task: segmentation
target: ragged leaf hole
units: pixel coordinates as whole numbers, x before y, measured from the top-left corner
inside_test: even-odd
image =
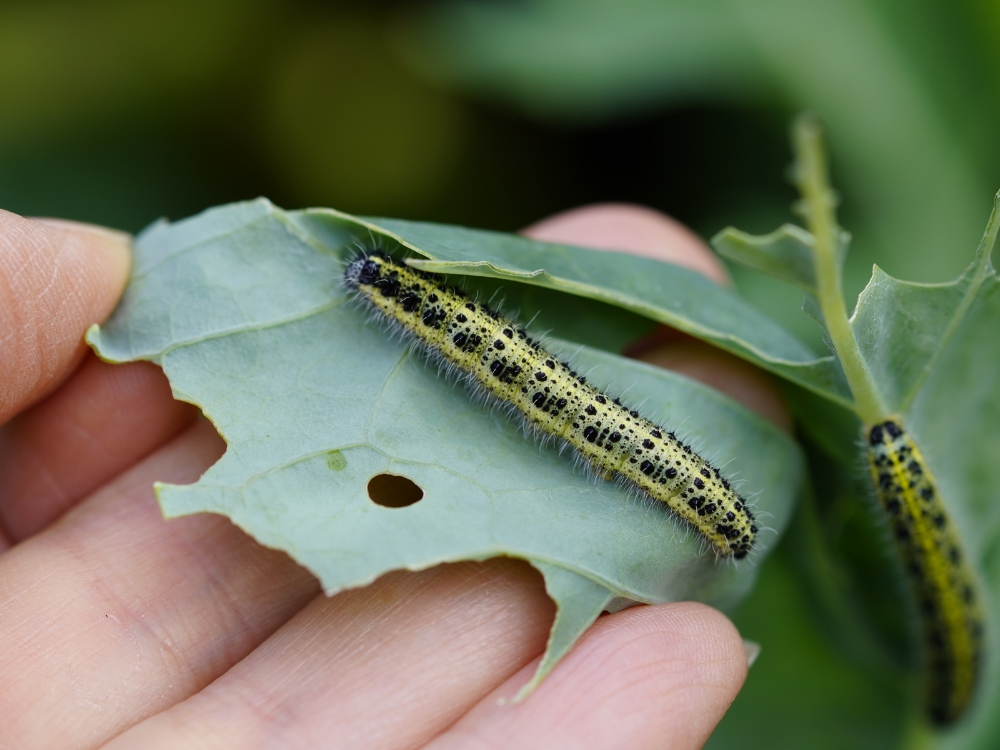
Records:
[[[400,508],[412,505],[420,501],[424,497],[424,492],[418,485],[408,478],[401,476],[389,474],[380,474],[372,477],[367,486],[368,497],[377,505],[390,508]]]

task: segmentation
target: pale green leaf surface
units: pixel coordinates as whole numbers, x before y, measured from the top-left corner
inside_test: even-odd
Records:
[[[917,396],[924,381],[932,371],[938,358],[948,346],[977,298],[985,299],[991,296],[998,280],[991,264],[991,254],[1000,223],[997,211],[1000,201],[999,197],[974,261],[958,279],[946,284],[920,284],[893,279],[876,266],[869,283],[860,295],[852,326],[863,356],[879,387],[884,403],[890,411],[904,413]]]
[[[810,293],[815,293],[816,282],[813,258],[814,239],[809,232],[795,225],[785,224],[770,234],[762,236],[754,236],[732,227],[727,227],[712,238],[711,245],[721,255],[731,260],[797,286]]]
[[[956,747],[994,748],[1000,734],[1000,691],[997,684],[999,670],[997,648],[1000,641],[1000,504],[997,499],[1000,481],[1000,401],[1000,341],[996,334],[1000,320],[1000,295],[995,277],[977,298],[949,347],[945,350],[908,413],[910,427],[940,485],[941,490],[987,590],[989,654],[981,699],[969,725],[941,746]]]
[[[354,235],[360,242],[373,238],[398,242],[429,257],[411,264],[425,271],[515,281],[604,302],[670,326],[704,340],[816,392],[847,405],[851,398],[838,363],[831,357],[820,357],[736,294],[718,286],[696,272],[640,257],[541,242],[514,235],[455,227],[443,233],[439,225],[390,219],[368,219],[367,235]],[[358,231],[355,220],[333,211],[316,210],[294,214],[294,219],[304,230],[332,241]]]
[[[311,226],[263,201],[216,208],[182,223],[155,225],[136,240],[134,274],[121,304],[104,328],[91,330],[88,339],[103,358],[117,362],[147,359],[161,364],[176,395],[201,407],[227,442],[227,452],[195,485],[157,487],[167,517],[207,511],[225,514],[263,544],[285,550],[317,575],[328,593],[368,583],[389,570],[426,568],[444,562],[506,555],[526,559],[540,568],[559,611],[539,676],[554,663],[613,598],[653,603],[693,598],[730,608],[751,589],[757,565],[718,563],[695,536],[679,526],[661,509],[574,469],[568,457],[525,438],[518,425],[475,404],[463,386],[450,383],[367,318],[366,313],[347,299],[340,283],[343,257],[372,226],[338,214],[340,233],[308,231]],[[553,339],[549,344],[600,383],[622,392],[652,418],[672,426],[726,471],[755,503],[765,526],[762,545],[772,545],[787,522],[804,468],[796,445],[776,428],[718,393],[685,378],[605,352]],[[423,489],[424,499],[403,509],[373,504],[365,490],[371,477],[384,473],[406,476]],[[457,230],[437,227],[443,242]]]
[[[557,604],[557,610],[544,657],[531,680],[520,689],[516,699],[520,699],[528,695],[552,669],[602,611],[608,608],[615,597],[602,583],[580,575],[562,566],[532,559],[532,564],[542,573],[548,594]]]
[[[823,314],[816,296],[816,276],[814,260],[815,240],[807,230],[792,224],[785,224],[767,235],[756,236],[731,227],[724,228],[709,241],[712,247],[722,256],[747,268],[760,272],[797,287],[804,292],[803,311],[817,322],[822,330],[826,329]],[[849,238],[843,232],[841,247],[841,258],[845,254]],[[810,424],[805,424],[805,429],[810,430]]]

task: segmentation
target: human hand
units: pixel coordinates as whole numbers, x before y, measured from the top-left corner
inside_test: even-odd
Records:
[[[113,366],[98,361],[80,342],[87,326],[108,316],[128,277],[127,237],[86,226],[26,220],[0,211],[0,424],[0,483],[0,675],[0,746],[14,748],[197,748],[240,747],[505,748],[700,747],[745,680],[747,656],[738,633],[725,617],[705,605],[685,603],[638,607],[600,618],[526,703],[500,704],[528,680],[545,645],[554,610],[538,574],[524,562],[504,559],[389,574],[368,587],[325,598],[313,577],[282,553],[261,547],[222,517],[206,514],[165,521],[152,494],[152,482],[192,483],[220,456],[225,446],[195,408],[173,400],[160,369],[147,363]],[[557,216],[528,230],[536,238],[636,252],[694,267],[718,282],[726,278],[714,256],[692,235],[656,213],[627,206],[596,206]],[[788,417],[767,378],[743,362],[686,337],[657,337],[643,344],[641,357],[704,380],[785,427]]]

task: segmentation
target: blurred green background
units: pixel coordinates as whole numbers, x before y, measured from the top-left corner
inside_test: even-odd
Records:
[[[790,219],[794,193],[785,178],[789,118],[808,107],[827,121],[842,222],[855,236],[845,276],[850,305],[876,261],[892,275],[919,281],[945,281],[970,261],[1000,179],[1000,0],[458,0],[335,3],[265,0],[5,0],[0,6],[0,207],[23,214],[61,216],[136,231],[160,217],[178,219],[215,204],[265,195],[283,207],[330,206],[349,212],[453,223],[511,231],[562,209],[593,201],[634,201],[666,211],[707,238],[727,224],[763,233]],[[822,485],[818,506],[803,509],[787,542],[762,572],[761,585],[736,619],[744,634],[765,644],[746,689],[713,739],[716,747],[888,747],[902,736],[906,702],[899,671],[907,650],[872,633],[904,631],[884,559],[843,571],[816,550],[865,517],[857,486]],[[802,295],[789,287],[733,269],[738,287],[755,303],[822,351],[817,327],[799,311]],[[858,625],[880,603],[894,628]]]
[[[848,293],[858,292],[876,259],[891,273],[917,280],[943,280],[956,274],[970,257],[1000,182],[1000,2],[989,0],[587,0],[332,3],[266,0],[5,0],[0,6],[0,206],[22,214],[64,216],[136,231],[159,217],[180,218],[214,204],[265,195],[286,208],[327,204],[347,211],[514,230],[555,211],[590,201],[633,200],[669,212],[707,237],[729,222],[762,233],[786,218],[793,193],[784,178],[788,118],[802,108],[814,108],[828,121],[845,224],[857,237],[848,271]],[[743,291],[816,345],[816,328],[798,313],[799,295],[785,287],[737,273]]]

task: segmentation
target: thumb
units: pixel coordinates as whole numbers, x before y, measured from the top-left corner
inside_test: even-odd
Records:
[[[0,424],[52,390],[71,373],[85,352],[84,333],[91,324],[103,321],[112,311],[126,283],[130,266],[129,236],[122,233],[89,225],[57,220],[31,220],[0,210]]]

